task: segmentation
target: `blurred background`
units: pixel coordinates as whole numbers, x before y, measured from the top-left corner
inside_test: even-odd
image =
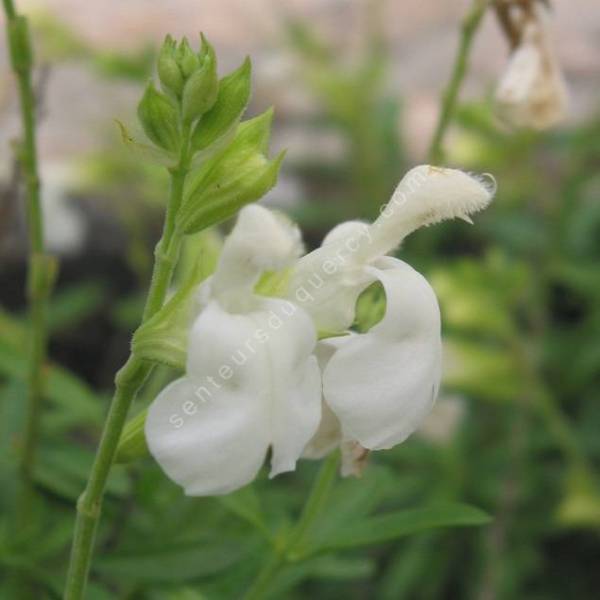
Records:
[[[440,400],[422,431],[397,449],[374,456],[363,478],[341,482],[332,501],[336,513],[351,519],[380,508],[415,507],[436,499],[460,500],[479,506],[495,517],[487,527],[422,534],[369,549],[320,558],[282,573],[273,597],[366,598],[578,599],[595,597],[600,586],[600,217],[600,4],[595,0],[555,0],[552,22],[556,50],[570,89],[569,113],[562,124],[546,132],[510,131],[496,123],[492,110],[493,92],[508,58],[508,46],[491,11],[477,34],[456,117],[445,139],[446,165],[495,175],[499,187],[495,203],[470,226],[459,221],[420,231],[406,241],[399,255],[427,275],[441,300],[446,348],[444,384]],[[160,233],[168,180],[164,170],[131,154],[121,141],[115,118],[135,129],[135,110],[165,33],[195,39],[202,30],[215,46],[222,75],[237,67],[247,53],[252,57],[254,92],[248,116],[275,106],[273,150],[288,149],[280,181],[264,201],[291,214],[302,226],[308,248],[316,246],[331,227],[342,220],[374,217],[406,170],[425,161],[458,43],[460,20],[471,4],[462,0],[403,2],[396,0],[142,0],[90,2],[21,0],[18,7],[31,19],[37,59],[35,79],[40,105],[39,145],[48,248],[60,258],[60,273],[50,312],[51,337],[43,447],[36,478],[44,499],[25,539],[15,543],[0,526],[0,566],[28,569],[48,598],[59,597],[72,528],[72,506],[85,481],[116,371],[128,356],[130,333],[137,326],[152,264],[152,249]],[[269,520],[285,524],[302,503],[316,466],[309,462],[270,485],[264,478],[231,500],[185,499],[149,459],[117,470],[111,478],[90,597],[182,600],[237,597],[260,563],[262,542],[246,517],[260,506]],[[25,273],[26,237],[11,141],[19,135],[18,99],[8,63],[3,29],[0,39],[0,507],[6,507],[14,477],[14,439],[23,422],[20,406],[26,368]],[[164,367],[149,382],[138,406],[146,405],[174,374]],[[378,298],[361,298],[362,323],[372,317]],[[219,245],[216,231],[209,244]]]

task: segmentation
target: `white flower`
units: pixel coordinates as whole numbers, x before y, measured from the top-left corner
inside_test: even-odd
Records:
[[[280,217],[257,205],[251,205],[241,211],[236,227],[227,239],[215,274],[204,286],[201,292],[205,305],[190,331],[186,376],[166,387],[150,407],[145,428],[149,449],[168,476],[183,487],[188,495],[225,494],[252,481],[263,464],[268,448],[272,449],[271,476],[294,469],[296,461],[317,429],[321,412],[321,379],[316,359],[313,355],[316,339],[314,326],[304,310],[286,300],[260,297],[253,293],[254,286],[263,271],[280,269],[296,261],[300,247],[299,231]]]
[[[387,449],[403,441],[419,427],[435,401],[441,376],[440,314],[435,294],[428,282],[405,262],[383,255],[395,248],[405,236],[422,226],[457,217],[470,221],[469,215],[484,208],[491,200],[494,191],[486,181],[456,170],[420,166],[410,171],[403,179],[378,219],[371,225],[354,222],[342,224],[332,231],[319,249],[301,259],[294,273],[290,295],[312,315],[321,331],[337,331],[349,327],[353,320],[357,298],[372,282],[380,281],[386,294],[386,311],[382,320],[365,333],[330,338],[320,342],[317,353],[322,371],[324,410],[318,433],[305,450],[305,457],[319,458],[341,443],[349,459],[344,468],[346,472],[356,471],[356,458],[363,459],[360,448],[371,450]]]
[[[567,90],[560,66],[554,52],[550,32],[548,10],[539,2],[535,2],[522,25],[517,46],[512,53],[505,72],[500,81],[496,93],[496,113],[501,120],[514,127],[531,127],[537,129],[545,129],[554,125],[565,117],[567,106]]]
[[[405,262],[384,255],[394,249],[404,237],[419,227],[454,217],[465,219],[488,204],[494,192],[485,181],[456,170],[419,166],[407,173],[378,219],[371,225],[352,221],[336,227],[317,250],[299,259],[300,238],[298,230],[274,213],[255,205],[244,208],[231,235],[226,239],[216,272],[202,287],[198,295],[201,311],[190,332],[186,376],[167,386],[150,407],[145,428],[149,449],[169,477],[184,487],[188,495],[224,494],[248,483],[255,477],[271,447],[271,476],[294,469],[299,456],[319,458],[338,445],[342,447],[344,473],[359,473],[369,450],[387,449],[403,441],[420,425],[436,399],[441,373],[440,315],[436,297],[428,282]],[[362,335],[348,331],[354,320],[357,298],[366,287],[379,280],[387,298],[384,318]],[[262,272],[289,271],[287,299],[261,297],[254,292]],[[317,345],[317,331],[331,334]]]

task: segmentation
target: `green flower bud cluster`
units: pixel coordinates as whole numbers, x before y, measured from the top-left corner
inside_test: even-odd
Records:
[[[239,124],[249,100],[251,88],[251,64],[248,58],[235,70],[219,80],[217,73],[217,62],[214,48],[202,34],[200,50],[196,53],[185,38],[179,43],[167,35],[159,54],[157,68],[161,91],[150,81],[138,107],[138,117],[147,136],[155,147],[154,153],[161,153],[172,168],[180,169],[183,157],[187,174],[183,199],[176,220],[179,231],[186,234],[196,232],[231,217],[244,205],[257,200],[275,184],[283,154],[270,161],[267,155],[273,111]]]

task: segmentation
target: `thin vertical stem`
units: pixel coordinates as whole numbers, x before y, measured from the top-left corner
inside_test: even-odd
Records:
[[[77,517],[64,596],[65,600],[80,600],[84,597],[91,561],[97,526],[101,515],[101,507],[107,480],[114,461],[119,441],[132,403],[154,366],[132,355],[116,377],[116,388],[87,485],[77,504]],[[171,189],[162,236],[156,247],[154,269],[143,315],[142,323],[152,317],[163,306],[179,254],[181,243],[181,236],[175,226],[175,216],[182,200],[184,182],[190,167],[189,128],[183,131],[183,140],[178,164],[171,172]]]
[[[43,370],[47,349],[47,302],[54,274],[54,263],[44,252],[43,216],[40,201],[40,182],[38,172],[38,160],[36,140],[36,105],[31,76],[33,62],[27,22],[25,18],[17,14],[12,0],[3,0],[11,65],[16,77],[19,94],[23,135],[18,154],[24,177],[29,248],[27,293],[29,305],[29,341],[26,415],[20,459],[21,490],[17,508],[17,524],[25,524],[27,520],[34,492],[33,480],[39,436],[44,382]]]
[[[456,109],[459,92],[467,71],[469,57],[473,41],[482,19],[489,4],[489,0],[474,0],[471,8],[462,22],[460,41],[449,82],[443,94],[441,110],[437,124],[428,153],[429,161],[433,164],[439,163],[443,157],[442,143],[446,132],[452,120]]]
[[[301,552],[301,546],[307,533],[323,510],[328,499],[333,485],[340,458],[339,452],[335,451],[324,461],[314,482],[299,519],[282,548],[275,550],[267,561],[244,597],[244,600],[259,600],[265,597],[274,579],[278,574],[281,568],[288,561],[296,559],[296,554]]]

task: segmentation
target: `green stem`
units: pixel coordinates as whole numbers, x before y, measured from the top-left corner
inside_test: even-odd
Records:
[[[32,83],[32,52],[26,19],[17,14],[12,0],[3,0],[7,29],[11,65],[17,80],[20,101],[23,136],[19,149],[19,159],[22,167],[26,191],[26,207],[29,244],[28,277],[29,326],[28,387],[25,423],[19,469],[21,478],[20,498],[17,504],[16,522],[19,527],[27,523],[34,492],[33,480],[39,436],[44,382],[43,369],[47,351],[47,302],[53,279],[53,262],[45,255],[42,211],[40,201],[40,187],[36,138],[36,104]]]
[[[329,497],[334,482],[340,459],[339,452],[335,451],[325,460],[321,467],[299,519],[282,548],[275,551],[267,561],[244,597],[245,600],[258,600],[266,596],[269,588],[282,567],[288,562],[294,562],[301,559],[301,546],[304,541],[305,537],[317,518],[322,512]]]
[[[443,158],[442,142],[456,110],[458,95],[467,71],[469,55],[475,35],[489,4],[489,0],[474,0],[471,8],[463,20],[461,28],[461,38],[449,82],[443,94],[441,111],[428,153],[428,159],[433,164],[438,164]]]
[[[68,574],[64,596],[65,600],[79,600],[83,598],[88,577],[97,525],[100,517],[102,501],[107,480],[114,461],[118,445],[132,402],[153,368],[152,364],[131,355],[116,377],[116,388],[87,485],[77,504],[77,515]],[[156,247],[153,273],[142,320],[143,324],[163,306],[177,261],[183,237],[175,227],[175,218],[182,201],[184,182],[190,167],[189,142],[189,128],[185,128],[182,137],[183,141],[177,166],[171,172],[171,189],[162,236]]]

